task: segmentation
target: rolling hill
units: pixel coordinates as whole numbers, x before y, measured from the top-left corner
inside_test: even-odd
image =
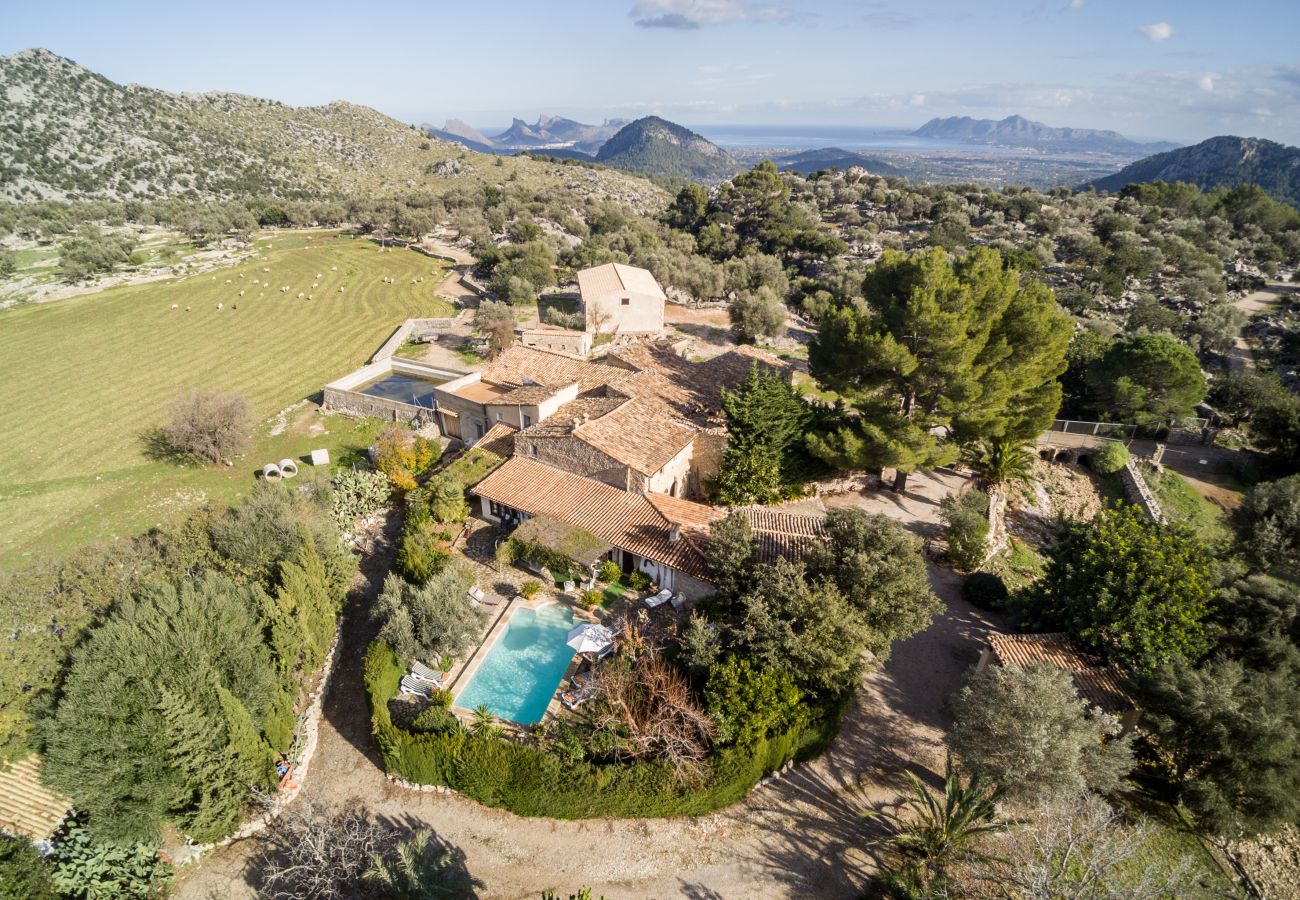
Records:
[[[739,166],[729,154],[703,137],[681,126],[658,117],[648,116],[634,121],[621,129],[601,147],[595,158],[597,162],[628,171],[709,182],[721,181],[737,171]]]
[[[1046,151],[1105,153],[1135,156],[1172,149],[1178,145],[1166,142],[1146,144],[1131,140],[1114,131],[1049,126],[1014,114],[1001,120],[977,119],[966,117],[935,118],[913,132],[913,136],[1010,147],[1028,148]]]
[[[882,159],[853,151],[833,147],[809,150],[772,159],[782,171],[793,171],[806,175],[822,170],[831,169],[845,170],[859,166],[874,175],[894,177],[906,177],[907,173],[902,169]]]
[[[1193,183],[1204,190],[1255,183],[1275,199],[1300,208],[1300,149],[1263,139],[1220,135],[1197,144],[1141,159],[1114,174],[1091,182],[1098,190],[1118,191],[1128,184],[1161,180]]]

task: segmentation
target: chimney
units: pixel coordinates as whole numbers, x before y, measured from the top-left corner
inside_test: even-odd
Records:
[[[676,542],[680,541],[681,535],[681,526],[675,523],[670,526],[668,534],[668,540],[671,542]]]

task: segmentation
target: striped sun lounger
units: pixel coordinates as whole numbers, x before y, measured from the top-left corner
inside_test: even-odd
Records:
[[[417,680],[429,683],[440,688],[446,679],[449,673],[438,672],[431,669],[417,661],[413,661],[411,668],[411,677]]]
[[[400,683],[400,693],[422,697],[428,699],[432,697],[434,688],[431,684],[409,676],[403,676]]]
[[[672,596],[672,591],[665,589],[650,597],[645,598],[645,603],[648,608],[656,608],[668,602]]]

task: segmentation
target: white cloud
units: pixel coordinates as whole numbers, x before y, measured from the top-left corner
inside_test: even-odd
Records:
[[[1068,7],[1072,10],[1077,10],[1082,9],[1085,5],[1085,0],[1069,0]]]
[[[792,11],[779,5],[753,2],[749,0],[638,0],[629,13],[637,27],[691,30],[705,26],[741,23],[766,23],[787,21],[795,16]]]
[[[1205,73],[1198,78],[1197,83],[1201,89],[1208,92],[1212,92],[1215,87],[1215,82],[1220,76],[1215,73]]]
[[[1173,26],[1167,22],[1158,22],[1139,26],[1138,31],[1142,33],[1147,39],[1153,42],[1161,42],[1167,40],[1172,37],[1175,33]]]

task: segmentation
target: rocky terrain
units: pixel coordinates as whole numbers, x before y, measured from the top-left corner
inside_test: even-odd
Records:
[[[964,116],[932,119],[912,134],[918,137],[958,140],[973,143],[1061,152],[1086,152],[1138,156],[1172,149],[1178,145],[1166,142],[1142,143],[1130,139],[1114,131],[1050,126],[1015,115],[1000,120],[976,119]]]

